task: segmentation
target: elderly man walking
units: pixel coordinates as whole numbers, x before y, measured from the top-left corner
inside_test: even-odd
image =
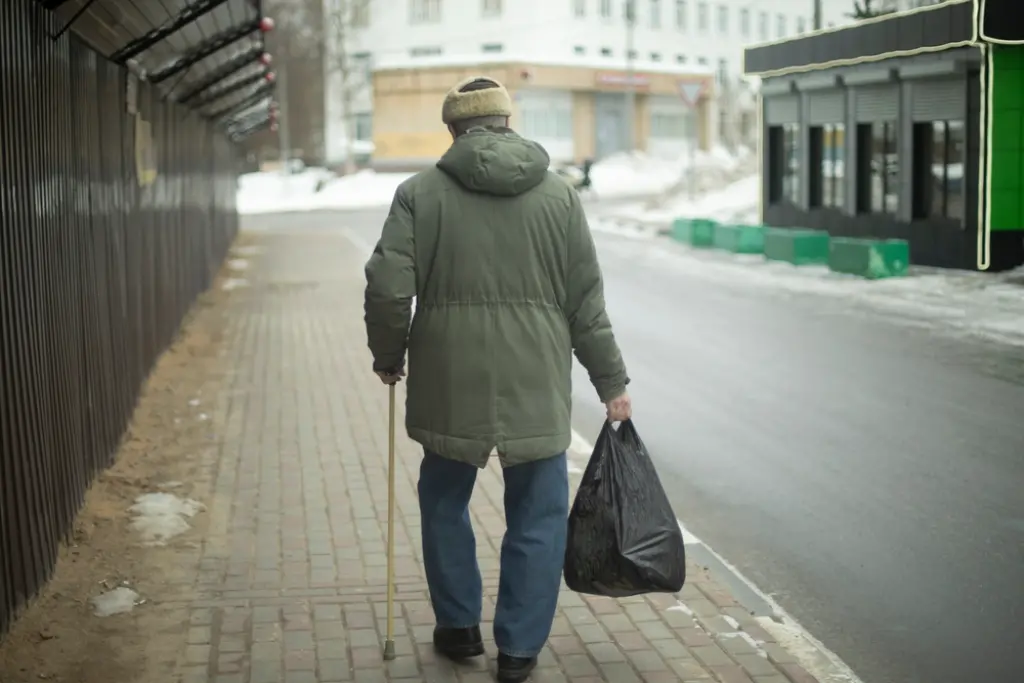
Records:
[[[478,472],[496,448],[503,468],[507,530],[502,543],[494,635],[498,651],[498,681],[512,683],[526,681],[550,632],[557,605],[566,541],[568,506],[567,449],[571,440],[571,366],[573,352],[586,370],[612,422],[631,418],[627,373],[605,309],[602,277],[590,231],[577,192],[550,170],[545,149],[508,129],[512,103],[506,89],[494,79],[476,76],[457,84],[445,97],[441,115],[454,141],[435,167],[415,175],[398,187],[379,242],[366,266],[365,319],[374,370],[386,385],[405,377],[405,357],[408,352],[407,432],[425,448],[418,485],[424,562],[436,624],[433,641],[437,652],[456,661],[484,654],[481,632],[482,582],[468,507]]]

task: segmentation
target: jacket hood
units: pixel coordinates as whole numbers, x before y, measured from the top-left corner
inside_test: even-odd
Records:
[[[538,185],[545,179],[550,162],[549,154],[538,144],[525,139],[508,128],[474,128],[457,138],[438,162],[438,167],[470,191],[508,197],[519,195]]]

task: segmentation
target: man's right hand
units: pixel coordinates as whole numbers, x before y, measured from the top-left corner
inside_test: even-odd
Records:
[[[613,422],[622,422],[631,419],[632,410],[631,407],[631,400],[628,393],[624,392],[621,396],[606,402],[606,413],[608,421]]]

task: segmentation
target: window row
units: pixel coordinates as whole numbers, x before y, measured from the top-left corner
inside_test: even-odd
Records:
[[[753,12],[745,6],[736,11],[725,3],[712,3],[704,0],[609,0],[596,0],[596,14],[603,19],[616,19],[615,4],[621,4],[621,16],[634,22],[643,23],[652,29],[660,29],[671,23],[676,30],[687,31],[693,28],[704,34],[713,30],[721,35],[729,35],[731,31],[736,30],[741,38],[765,40],[786,38],[789,34],[789,17],[781,12],[774,15],[774,36],[771,31],[773,17],[768,11]],[[574,17],[583,18],[588,17],[588,8],[595,0],[572,0]],[[798,15],[795,19],[795,32],[799,34],[808,31],[808,23],[805,17]],[[736,25],[734,30],[732,25],[734,14]],[[755,34],[754,20],[756,16],[757,21]]]
[[[944,218],[961,221],[965,218],[964,170],[966,157],[966,140],[963,120],[913,123],[911,164],[911,214],[913,219]],[[897,121],[856,124],[854,146],[856,157],[853,203],[851,207],[859,214],[896,214],[900,207],[900,151]],[[808,207],[846,208],[846,130],[843,123],[809,127],[807,136],[809,169],[808,178]],[[768,198],[770,203],[788,202],[801,203],[801,128],[797,123],[769,127],[767,145]]]
[[[573,122],[572,107],[558,103],[532,100],[521,102],[517,118],[514,125],[517,131],[526,138],[543,141],[560,140],[573,140]],[[661,140],[684,141],[692,136],[692,115],[687,112],[655,111],[650,114],[649,138]]]
[[[571,140],[573,136],[572,119],[572,112],[570,107],[551,105],[540,104],[536,105],[521,105],[517,125],[518,132],[526,138],[540,140]]]

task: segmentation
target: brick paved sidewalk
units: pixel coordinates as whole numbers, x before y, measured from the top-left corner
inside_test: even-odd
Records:
[[[490,681],[489,659],[459,668],[435,657],[430,647],[433,619],[422,569],[415,481],[421,452],[399,429],[397,485],[397,661],[382,663],[380,644],[384,627],[387,434],[387,392],[369,370],[361,306],[363,254],[339,230],[333,234],[263,233],[252,237],[263,251],[249,258],[248,286],[231,294],[226,350],[234,369],[230,385],[224,387],[215,420],[224,425],[223,450],[217,468],[198,582],[190,610],[191,626],[182,663],[183,680],[210,683],[311,683],[396,681]],[[585,598],[564,590],[551,638],[533,678],[536,682],[718,681],[722,683],[806,683],[815,680],[702,570],[690,567],[690,579],[680,595],[615,600]],[[496,464],[481,475],[472,507],[486,592],[484,621],[493,618],[500,539],[503,532],[501,475]]]

